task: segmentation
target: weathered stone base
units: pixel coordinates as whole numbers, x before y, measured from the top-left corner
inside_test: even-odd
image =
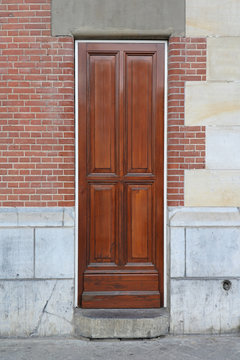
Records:
[[[171,280],[171,333],[178,334],[210,334],[233,333],[238,333],[240,330],[240,279],[231,279],[232,287],[229,291],[223,290],[223,283],[224,279],[179,279]]]
[[[0,336],[41,336],[68,335],[72,333],[73,302],[74,290],[74,284],[73,280],[56,280],[27,280],[5,281],[0,281]]]
[[[163,309],[147,310],[77,310],[74,316],[74,209],[26,209],[0,209],[0,336],[45,336],[74,334],[91,338],[147,338],[156,337],[168,333],[168,315]],[[240,213],[238,208],[185,208],[170,209],[169,220],[169,245],[170,273],[168,290],[170,314],[170,332],[174,334],[209,333],[226,333],[239,332],[240,320],[240,268],[239,264],[240,252]],[[229,289],[224,286],[225,279],[231,282]]]
[[[68,335],[72,333],[72,322],[74,302],[74,211],[70,208],[2,208],[0,212],[0,336],[39,336]]]
[[[240,213],[238,208],[179,208],[170,210],[169,225],[170,225],[171,259],[170,300],[171,309],[170,332],[174,334],[195,334],[199,333],[208,334],[233,333],[240,331],[240,268],[239,264],[240,252]],[[230,287],[223,286],[225,280],[231,281]]]
[[[153,338],[168,334],[169,328],[169,315],[167,310],[162,308],[163,309],[143,309],[145,310],[137,309],[95,310],[75,309],[74,320],[74,330],[75,336],[78,336],[96,339],[103,339],[118,338],[123,339],[146,338]]]

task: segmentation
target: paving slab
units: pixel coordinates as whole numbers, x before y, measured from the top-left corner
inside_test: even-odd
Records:
[[[108,360],[173,360],[240,360],[240,336],[230,336],[168,336],[151,340],[123,341],[118,340],[90,341],[71,338],[38,338],[16,339],[0,339],[0,359],[3,360],[65,360],[95,360],[99,359]]]

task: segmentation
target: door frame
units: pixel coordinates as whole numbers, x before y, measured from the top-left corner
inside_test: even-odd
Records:
[[[137,43],[141,44],[156,43],[161,43],[165,45],[165,62],[164,85],[164,217],[163,221],[164,225],[163,227],[164,237],[164,252],[163,256],[164,266],[164,271],[163,275],[164,281],[164,307],[168,307],[168,270],[169,266],[168,261],[168,250],[167,213],[167,129],[168,93],[168,40],[157,40],[155,41],[151,40],[147,41],[141,40],[76,40],[74,48],[75,50],[75,117],[75,235],[74,258],[74,273],[75,277],[74,296],[74,307],[78,307],[78,265],[79,261],[78,254],[78,227],[79,211],[78,202],[79,198],[78,193],[78,179],[79,164],[78,147],[79,143],[78,134],[78,43],[128,43],[132,44]]]

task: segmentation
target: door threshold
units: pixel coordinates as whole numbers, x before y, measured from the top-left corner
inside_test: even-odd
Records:
[[[167,335],[169,331],[169,312],[167,308],[151,309],[86,309],[76,308],[74,314],[74,331],[76,337],[85,337],[91,339],[137,339],[152,338]]]

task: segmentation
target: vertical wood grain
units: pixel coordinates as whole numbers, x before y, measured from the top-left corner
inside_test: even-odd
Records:
[[[117,308],[158,307],[163,305],[163,191],[164,89],[164,44],[80,43],[79,48],[79,207],[79,305],[86,308]]]
[[[127,172],[152,172],[152,103],[152,95],[153,91],[152,87],[153,83],[152,78],[152,55],[147,56],[127,54],[126,57],[126,105],[127,143]]]
[[[116,225],[117,221],[116,216],[116,209],[118,205],[118,201],[116,191],[116,185],[102,185],[94,184],[90,186],[90,225],[90,244],[89,253],[90,263],[99,262],[115,262],[115,243],[118,241],[117,236]]]

